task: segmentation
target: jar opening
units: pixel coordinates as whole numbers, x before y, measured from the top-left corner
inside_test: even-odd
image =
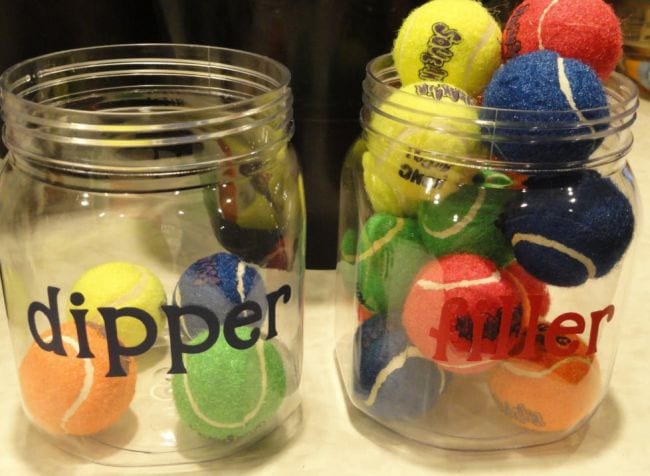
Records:
[[[38,57],[13,66],[0,77],[5,128],[4,139],[10,150],[31,160],[48,161],[50,166],[63,168],[134,173],[138,171],[176,173],[214,165],[225,160],[245,159],[287,142],[292,132],[292,98],[289,86],[290,74],[287,68],[270,58],[238,50],[197,45],[143,44],[107,46],[66,51]]]
[[[369,61],[366,71],[361,119],[370,152],[381,157],[383,148],[390,147],[393,154],[397,149],[412,155],[414,150],[419,158],[473,167],[528,171],[535,170],[567,170],[601,165],[622,158],[631,147],[633,139],[630,129],[639,105],[638,90],[633,81],[615,72],[604,85],[607,107],[576,110],[548,111],[503,109],[480,106],[471,98],[466,98],[454,88],[444,84],[413,84],[414,91],[403,90],[391,54],[386,54]],[[546,150],[543,160],[530,160],[527,153],[501,160],[507,150],[534,151],[539,148]],[[433,108],[429,101],[413,100],[416,95],[445,100],[443,107]],[[449,146],[450,141],[462,142],[462,146]],[[444,143],[443,148],[435,146]]]

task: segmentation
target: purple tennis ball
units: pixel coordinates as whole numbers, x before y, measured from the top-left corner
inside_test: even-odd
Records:
[[[229,253],[221,252],[198,260],[189,266],[182,274],[176,286],[174,293],[174,304],[178,306],[200,306],[208,309],[214,313],[222,325],[227,315],[235,306],[251,300],[261,307],[263,319],[256,323],[256,327],[260,327],[266,315],[268,306],[265,287],[261,275],[252,265],[248,264],[235,255]],[[185,314],[181,320],[181,327],[184,333],[188,338],[192,338],[207,329],[207,325],[202,317],[191,314]]]

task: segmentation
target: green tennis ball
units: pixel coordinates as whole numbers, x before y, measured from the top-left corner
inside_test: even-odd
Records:
[[[437,196],[442,197],[456,190],[459,185],[468,181],[474,173],[467,168],[451,165],[450,160],[475,156],[481,149],[480,142],[472,139],[479,133],[476,108],[470,107],[472,101],[466,93],[452,86],[436,82],[421,82],[400,88],[387,98],[371,116],[366,128],[368,151],[362,158],[364,186],[375,212],[391,214],[397,216],[415,216],[420,202]]]
[[[146,268],[133,263],[116,261],[104,263],[89,269],[82,274],[72,287],[71,293],[81,293],[85,300],[79,305],[70,305],[70,309],[87,309],[86,321],[103,325],[104,321],[97,309],[101,307],[113,307],[117,308],[132,307],[140,309],[148,313],[154,320],[159,331],[163,328],[165,321],[165,316],[161,308],[167,302],[165,290],[159,278]],[[123,316],[116,320],[118,338],[122,344],[128,347],[132,347],[142,343],[145,339],[147,331],[141,321],[133,317]]]
[[[464,90],[474,97],[484,89],[501,62],[501,30],[497,22],[479,1],[469,0],[433,0],[413,10],[404,21],[394,42],[393,55],[395,65],[403,85],[425,80],[439,81],[451,84]]]
[[[184,361],[187,373],[174,375],[172,379],[172,389],[176,407],[181,420],[203,436],[224,440],[237,438],[249,433],[272,418],[280,406],[286,393],[286,376],[281,354],[271,342],[260,339],[252,347],[245,349],[237,349],[230,346],[222,336],[216,343],[205,352],[186,355]],[[207,332],[203,332],[192,340],[192,344],[199,344],[207,338]],[[241,337],[253,328],[239,328],[236,333]]]
[[[437,256],[442,256],[454,253],[470,253],[488,258],[503,267],[513,259],[513,248],[499,227],[498,222],[506,204],[513,198],[516,192],[512,190],[493,188],[485,188],[468,185],[440,201],[422,202],[418,214],[418,223],[424,245],[429,252]]]
[[[421,265],[430,259],[421,242],[416,219],[396,217],[388,214],[374,214],[366,223],[360,235],[357,259],[357,285],[362,303],[369,309],[376,312],[388,312],[400,309],[414,277]]]

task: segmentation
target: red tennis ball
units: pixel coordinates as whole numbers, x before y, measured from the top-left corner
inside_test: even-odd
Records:
[[[561,57],[577,59],[592,67],[603,81],[607,79],[618,63],[622,54],[622,32],[619,20],[612,7],[602,0],[524,0],[512,13],[505,27],[502,38],[502,59],[506,61],[518,55],[542,49],[556,51]]]
[[[493,262],[479,255],[461,253],[447,255],[425,264],[416,277],[405,302],[402,319],[409,338],[422,354],[430,358],[447,370],[457,373],[472,373],[486,370],[495,365],[499,355],[505,358],[516,342],[523,325],[521,299],[515,285],[499,271]]]
[[[514,423],[527,429],[546,432],[564,431],[571,428],[592,412],[597,403],[600,386],[600,370],[594,354],[587,355],[588,347],[574,334],[549,334],[549,323],[538,323],[534,346],[530,355],[522,356],[515,355],[525,351],[526,332],[523,334],[520,342],[513,350],[514,357],[504,362],[494,370],[489,379],[490,390],[501,411]]]
[[[532,314],[538,317],[544,317],[548,313],[550,306],[550,297],[548,289],[545,283],[532,276],[520,265],[516,261],[512,261],[509,265],[502,269],[502,273],[510,279],[516,287],[521,298],[523,317],[523,322],[529,322]]]
[[[118,420],[128,408],[135,392],[136,376],[136,361],[127,357],[122,360],[122,366],[127,373],[127,376],[107,377],[109,366],[107,342],[99,326],[90,324],[86,326],[88,345],[94,358],[77,358],[80,346],[75,327],[72,321],[61,326],[63,344],[66,355],[62,356],[50,351],[46,351],[34,343],[26,353],[19,370],[19,378],[25,409],[35,424],[52,434],[90,435],[106,429]],[[40,336],[45,341],[51,340],[51,331]]]

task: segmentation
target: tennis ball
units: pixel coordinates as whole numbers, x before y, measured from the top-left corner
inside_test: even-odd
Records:
[[[447,255],[424,265],[415,278],[405,302],[402,317],[403,324],[409,338],[422,354],[433,360],[444,369],[457,373],[473,373],[486,370],[495,365],[496,361],[491,359],[495,354],[507,356],[507,352],[516,342],[522,327],[526,324],[523,320],[520,296],[515,285],[499,272],[495,264],[486,258],[476,255],[463,253]]]
[[[629,201],[611,180],[601,177],[595,172],[586,172],[575,176],[562,187],[553,186],[549,187],[530,188],[506,210],[503,225],[504,232],[512,244],[517,261],[529,274],[546,283],[558,286],[577,286],[592,278],[602,277],[611,271],[625,253],[633,237],[635,224],[633,209]]]
[[[586,345],[575,334],[556,335],[552,336],[548,335],[549,323],[539,323],[536,330],[535,347],[531,356],[523,357],[515,356],[501,363],[489,376],[489,388],[501,412],[517,425],[532,430],[548,432],[563,431],[573,427],[592,412],[596,406],[600,387],[600,370],[594,354],[588,355]],[[518,346],[513,351],[513,355],[522,351],[526,338],[525,331]],[[549,351],[549,346],[558,347],[562,355]]]
[[[98,325],[88,324],[85,329],[88,343],[92,358],[79,358],[80,346],[74,322],[67,322],[61,325],[61,334],[65,355],[59,355],[51,351],[44,350],[35,343],[30,347],[22,361],[19,370],[19,378],[22,394],[23,403],[27,413],[38,426],[53,434],[88,435],[97,433],[111,426],[126,412],[134,395],[137,371],[136,360],[122,357],[121,364],[127,376],[107,377],[109,370],[109,360],[106,339]],[[52,340],[52,331],[47,331],[40,336],[45,341]]]
[[[394,92],[371,115],[366,128],[368,152],[362,155],[363,175],[365,189],[374,211],[388,213],[398,216],[415,216],[420,201],[444,196],[454,191],[458,185],[470,180],[474,173],[464,168],[447,163],[451,160],[476,155],[481,147],[480,141],[472,140],[472,134],[478,134],[479,128],[474,122],[477,118],[476,110],[469,105],[473,102],[466,93],[452,86],[436,82],[421,82],[402,87]]]
[[[507,264],[513,259],[512,247],[497,224],[506,204],[514,198],[516,192],[506,189],[490,189],[468,185],[462,187],[456,192],[438,201],[422,202],[418,212],[418,223],[423,242],[428,251],[436,256],[442,256],[453,253],[470,253],[480,255],[490,259],[500,266]]]
[[[395,217],[389,214],[375,214],[369,218],[363,228],[359,239],[357,261],[357,286],[361,301],[367,308],[375,312],[395,311],[400,309],[413,278],[419,269],[429,258],[421,242],[415,219]]]
[[[563,58],[551,51],[537,51],[514,58],[498,69],[484,92],[482,108],[479,115],[486,121],[495,121],[494,125],[483,129],[496,139],[488,145],[497,157],[510,162],[560,163],[586,160],[603,141],[592,136],[607,126],[586,124],[585,121],[593,121],[607,116],[607,100],[602,84],[591,68],[577,60]]]
[[[225,339],[218,339],[216,343],[206,351],[201,353],[185,355],[184,360],[187,373],[172,376],[172,391],[178,413],[183,422],[202,435],[207,437],[225,440],[244,436],[270,420],[278,410],[285,396],[287,383],[286,376],[281,354],[272,342],[260,339],[251,347],[242,350],[230,347]],[[202,332],[193,339],[192,346],[203,342],[208,337],[208,332]],[[247,339],[246,333],[250,333],[251,328],[241,327],[236,330],[240,338]]]
[[[395,40],[393,48],[393,59],[403,85],[423,80],[440,81],[454,85],[474,96],[483,90],[493,73],[501,63],[501,30],[497,22],[479,2],[471,0],[433,0],[413,10],[404,21]]]
[[[140,309],[148,313],[154,320],[159,332],[163,327],[166,319],[161,307],[166,304],[166,293],[160,280],[149,270],[142,266],[127,262],[116,261],[104,263],[89,269],[82,274],[72,287],[71,293],[81,293],[84,298],[83,302],[71,305],[69,309],[89,309],[86,318],[87,322],[94,322],[103,325],[103,319],[96,308],[103,307],[114,307],[118,308],[131,307]],[[130,347],[136,346],[144,341],[148,331],[139,319],[123,315],[116,322],[118,338],[123,345]]]
[[[566,58],[578,59],[595,70],[602,80],[606,80],[614,70],[622,55],[623,38],[620,23],[612,7],[603,0],[526,0],[514,9],[504,29],[502,41],[502,56],[505,62],[518,55],[538,50],[552,50]]]
[[[248,264],[235,255],[225,252],[221,252],[198,260],[191,264],[182,274],[175,288],[173,296],[173,304],[179,306],[200,306],[208,309],[217,315],[222,325],[227,313],[237,305],[248,301],[252,301],[258,304],[263,318],[253,324],[257,327],[261,326],[268,308],[265,285],[259,272],[252,265]],[[193,314],[186,314],[181,317],[181,328],[185,336],[191,339],[208,328],[204,318]],[[243,315],[249,312],[243,310]]]
[[[516,287],[521,298],[523,322],[530,322],[533,318],[532,316],[542,317],[546,316],[550,308],[550,294],[546,284],[527,273],[524,268],[515,261],[512,262],[500,270],[502,274],[510,280]]]
[[[445,388],[447,380],[445,372],[429,359],[422,356],[417,349],[410,344],[402,328],[390,328],[385,315],[377,314],[367,320],[357,329],[354,339],[353,355],[354,369],[354,382],[358,403],[372,414],[381,418],[398,419],[412,418],[424,413],[432,408]]]

